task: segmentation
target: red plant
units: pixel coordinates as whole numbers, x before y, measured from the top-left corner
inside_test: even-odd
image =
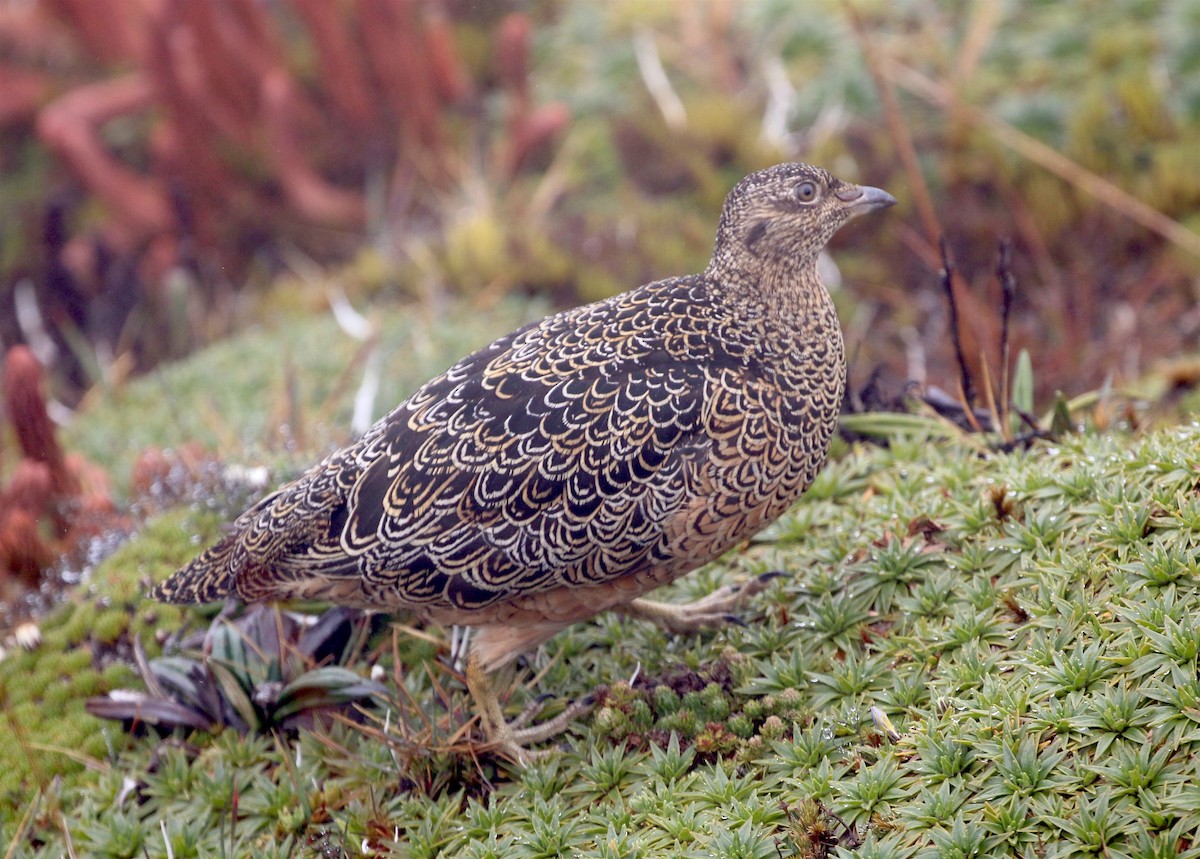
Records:
[[[28,584],[35,585],[42,570],[85,538],[116,526],[117,519],[104,472],[80,456],[65,454],[58,440],[56,430],[48,414],[41,365],[29,349],[22,345],[10,348],[5,358],[3,373],[3,394],[5,411],[22,456],[0,488],[0,581],[15,577]]]
[[[106,206],[109,242],[121,252],[153,241],[181,239],[173,187],[182,192],[194,214],[198,239],[211,245],[248,223],[284,226],[294,221],[322,227],[358,228],[366,221],[365,179],[373,171],[386,170],[406,189],[414,178],[435,184],[451,177],[457,149],[447,128],[447,114],[472,97],[474,88],[455,47],[450,16],[437,0],[289,0],[295,18],[285,25],[282,11],[252,0],[215,0],[209,2],[118,0],[99,5],[89,0],[40,0],[25,19],[0,15],[0,46],[13,41],[20,32],[35,31],[43,54],[65,34],[94,64],[113,72],[75,84],[36,111],[37,135]],[[503,172],[510,177],[532,151],[547,144],[567,123],[563,106],[534,107],[528,82],[529,20],[520,14],[504,18],[495,37],[499,81],[511,100],[505,138],[497,144]],[[0,100],[0,122],[21,118],[56,82],[18,67],[0,67],[0,78],[21,84]],[[104,127],[121,117],[150,120],[144,153],[115,154]],[[312,68],[303,68],[299,46],[304,38],[312,45]],[[303,34],[284,36],[298,18]]]
[[[289,237],[317,259],[357,250],[368,215],[367,187],[383,188],[383,216],[415,210],[437,215],[436,194],[457,186],[466,150],[480,139],[470,121],[489,115],[482,107],[486,87],[499,88],[509,101],[505,123],[495,130],[481,129],[492,139],[496,180],[508,181],[551,143],[569,121],[565,106],[534,104],[529,83],[529,21],[515,14],[492,26],[486,12],[450,5],[439,0],[285,0],[276,4],[252,0],[36,0],[15,10],[0,8],[0,126],[35,134],[75,179],[75,193],[54,196],[64,241],[44,243],[43,277],[34,278],[43,315],[51,317],[67,282],[78,298],[72,320],[47,319],[64,375],[78,392],[90,383],[82,367],[70,368],[82,334],[133,354],[139,370],[183,351],[191,340],[164,343],[163,325],[138,327],[137,319],[161,317],[172,303],[165,292],[169,271],[183,270],[197,288],[188,320],[210,335],[223,329],[221,297],[250,261]],[[457,27],[482,29],[493,39],[497,71],[471,76],[455,45]],[[101,204],[88,235],[68,235],[82,196]]]

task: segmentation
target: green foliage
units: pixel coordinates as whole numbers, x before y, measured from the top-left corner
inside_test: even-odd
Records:
[[[38,791],[69,788],[85,775],[84,766],[106,769],[105,759],[125,740],[84,711],[84,702],[89,697],[107,694],[132,682],[136,673],[128,661],[132,638],[145,640],[150,654],[157,655],[156,629],[178,627],[181,614],[174,607],[142,603],[138,594],[142,576],[161,576],[189,558],[195,548],[188,534],[209,532],[215,522],[202,515],[179,509],[147,524],[139,538],[127,543],[89,573],[88,580],[66,603],[38,621],[43,641],[35,652],[13,651],[0,661],[0,723],[11,742],[0,743],[0,807],[23,808]],[[0,811],[0,825],[7,827],[10,820]]]
[[[309,623],[281,612],[276,606],[254,606],[234,621],[218,616],[205,637],[206,653],[160,657],[146,662],[140,652],[140,639],[133,642],[138,664],[145,664],[141,677],[150,694],[122,689],[87,702],[89,713],[104,718],[121,720],[135,728],[147,723],[165,729],[180,727],[212,731],[225,725],[244,732],[283,731],[310,724],[317,716],[350,704],[368,705],[387,690],[338,663],[357,658],[371,624],[360,611],[334,607]]]
[[[344,429],[331,436],[331,428],[348,426],[360,378],[361,343],[346,335],[327,313],[300,315],[294,310],[272,313],[272,321],[211,346],[190,361],[164,366],[129,384],[110,389],[63,433],[66,447],[104,465],[122,490],[128,491],[135,457],[145,449],[158,447],[168,440],[195,442],[210,450],[237,444],[245,463],[268,463],[282,470],[295,467],[298,444],[317,452],[345,442]],[[384,312],[376,321],[381,336],[377,349],[386,372],[381,377],[373,414],[379,416],[430,377],[442,371],[467,352],[541,314],[539,305],[505,300],[482,313],[465,303],[446,306],[437,326],[430,326],[427,312],[412,307]],[[200,499],[205,507],[224,509],[231,505],[217,494]]]
[[[249,854],[266,844],[374,841],[417,856],[557,855],[813,855],[814,843],[860,855],[994,856],[1042,850],[1048,855],[1186,855],[1193,847],[1183,836],[1200,824],[1194,797],[1200,746],[1200,589],[1191,560],[1197,543],[1191,495],[1199,468],[1196,430],[1171,429],[1142,436],[1072,436],[1032,450],[977,459],[947,444],[856,449],[830,466],[830,478],[861,489],[802,502],[807,530],[783,543],[761,540],[719,566],[673,586],[677,600],[697,595],[736,572],[726,564],[791,572],[760,604],[770,610],[749,626],[671,641],[653,627],[626,619],[579,626],[551,642],[540,688],[573,698],[606,681],[597,709],[564,750],[515,774],[489,765],[483,782],[462,752],[410,749],[334,724],[275,743],[225,733],[198,752],[117,737],[81,803],[79,774],[59,786],[45,779],[44,799],[73,808],[68,831],[91,853],[114,856],[162,849],[161,818],[176,855]],[[461,689],[443,706],[430,673],[415,669],[429,654],[408,643],[400,648],[406,695],[449,733],[469,712]],[[80,602],[46,630],[62,650],[58,669],[76,675],[90,668],[69,646],[114,609]],[[230,691],[240,692],[276,676],[239,637],[214,642]],[[6,659],[36,697],[60,688],[48,653]],[[132,575],[160,576],[182,546],[123,555]],[[32,698],[13,700],[14,675],[7,674],[12,717],[36,725]],[[138,773],[137,804],[118,804],[121,774]],[[887,713],[900,737],[893,742],[871,725],[872,705]],[[828,545],[847,532],[858,535],[859,551],[829,554]],[[47,845],[62,844],[56,827],[30,822]],[[1148,515],[1122,520],[1120,511],[1157,498]],[[1008,487],[1001,503],[974,504],[997,486]],[[392,695],[396,727],[410,706]],[[136,629],[149,607],[136,606],[127,625]],[[24,812],[30,794],[10,794]],[[265,718],[248,703],[243,719]]]

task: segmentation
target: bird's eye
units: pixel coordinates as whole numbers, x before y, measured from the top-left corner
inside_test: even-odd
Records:
[[[796,186],[793,193],[796,200],[802,204],[810,204],[816,201],[819,195],[819,189],[815,182],[811,181],[803,181]]]

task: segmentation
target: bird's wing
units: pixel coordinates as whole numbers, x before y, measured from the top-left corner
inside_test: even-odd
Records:
[[[740,360],[707,352],[703,301],[677,301],[681,306],[657,306],[662,296],[633,294],[547,319],[475,353],[415,393],[357,442],[282,491],[242,531],[241,543],[250,562],[238,575],[238,590],[246,598],[299,596],[360,601],[389,606],[430,606],[469,610],[521,594],[604,582],[659,563],[666,524],[695,498],[696,464],[709,455],[711,408],[720,375],[741,372]]]

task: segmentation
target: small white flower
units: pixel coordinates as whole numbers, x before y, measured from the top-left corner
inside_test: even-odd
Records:
[[[31,651],[37,648],[42,642],[42,635],[40,629],[35,622],[30,621],[21,624],[15,629],[14,637],[17,644],[27,651]]]

